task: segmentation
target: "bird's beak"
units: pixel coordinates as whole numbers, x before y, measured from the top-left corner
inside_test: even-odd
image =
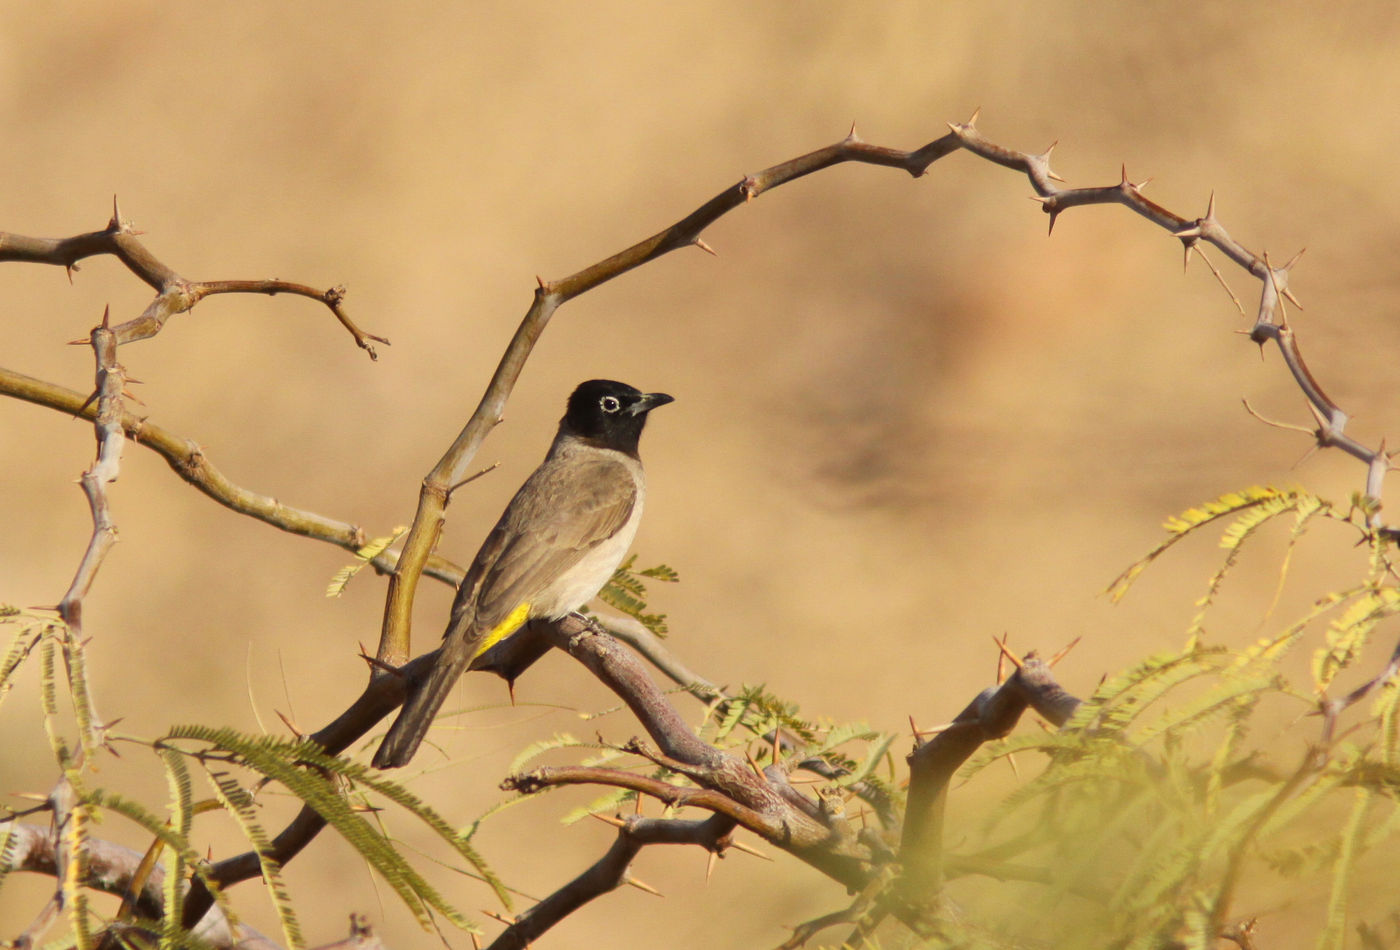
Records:
[[[655,408],[674,401],[674,397],[664,393],[646,393],[626,410],[632,416],[644,414]]]

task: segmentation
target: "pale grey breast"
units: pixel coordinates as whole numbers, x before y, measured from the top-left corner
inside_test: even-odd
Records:
[[[591,600],[610,578],[632,543],[641,517],[646,486],[639,461],[624,453],[589,445],[568,436],[555,441],[545,463],[526,481],[492,533],[503,543],[484,572],[476,599],[475,627],[490,629],[525,600],[531,602],[530,616],[549,619],[561,618]]]

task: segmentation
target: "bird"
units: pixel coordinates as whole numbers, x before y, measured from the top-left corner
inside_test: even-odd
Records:
[[[645,393],[617,380],[594,379],[579,384],[573,391],[545,459],[520,487],[482,544],[456,594],[439,655],[420,685],[410,685],[407,700],[376,752],[372,765],[382,769],[400,767],[411,759],[458,678],[494,646],[534,619],[555,620],[569,615],[595,597],[613,575],[635,538],[645,499],[645,479],[638,452],[639,439],[651,410],[675,400],[666,393]]]

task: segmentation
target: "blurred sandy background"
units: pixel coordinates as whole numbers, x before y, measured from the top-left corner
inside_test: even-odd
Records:
[[[1214,188],[1222,221],[1247,245],[1283,258],[1308,245],[1294,285],[1309,310],[1294,318],[1309,364],[1367,442],[1400,438],[1395,269],[1400,199],[1388,180],[1400,142],[1400,30],[1393,4],[1028,5],[996,3],[702,4],[8,4],[0,12],[0,229],[55,237],[103,227],[115,192],[155,253],[189,278],[271,277],[349,286],[349,312],[394,343],[372,364],[318,306],[297,298],[215,297],[122,354],[152,421],[195,439],[235,482],[381,533],[411,517],[419,481],[468,416],[539,275],[560,278],[661,228],[751,171],[840,139],[854,119],[867,141],[916,148],[982,106],[981,128],[997,142],[1036,151],[1058,138],[1055,168],[1077,186],[1154,176],[1148,195],[1182,214],[1200,214]],[[1365,472],[1335,453],[1298,463],[1308,439],[1251,421],[1238,400],[1299,424],[1310,420],[1279,359],[1234,334],[1248,325],[1199,263],[1183,278],[1178,243],[1119,207],[1068,212],[1050,240],[1023,178],[960,153],[916,181],[895,170],[843,165],[762,196],[706,233],[719,256],[679,252],[571,303],[556,316],[480,460],[502,464],[453,503],[444,552],[463,561],[545,447],[572,384],[600,374],[676,395],[644,439],[652,492],[637,551],[678,567],[684,583],[654,592],[680,654],[720,683],[764,682],[814,714],[896,730],[953,716],[994,674],[993,634],[1044,651],[1086,637],[1061,674],[1077,693],[1145,653],[1176,646],[1218,553],[1203,539],[1165,561],[1117,608],[1099,594],[1120,569],[1159,540],[1162,516],[1243,484],[1298,481],[1343,503]],[[341,601],[322,594],[346,554],[233,515],[185,487],[152,452],[129,445],[114,499],[121,537],[87,606],[99,706],[136,735],[184,721],[278,727],[274,708],[315,729],[358,692],[365,671],[354,651],[376,639],[384,582],[365,575]],[[634,869],[667,899],[627,889],[584,910],[542,941],[549,947],[773,946],[792,924],[841,904],[841,890],[796,862],[731,856],[705,886],[702,853],[653,848]],[[91,427],[26,404],[0,402],[0,603],[52,604],[63,594],[90,530],[76,478],[91,460]],[[490,707],[437,734],[456,763],[412,781],[458,823],[482,812],[516,748],[559,730],[624,740],[635,728],[621,715],[593,723],[534,703],[594,710],[610,701],[557,656],[527,677],[512,711],[498,682],[470,677],[457,705]],[[81,389],[91,385],[91,351],[73,346],[108,305],[124,320],[144,308],[150,293],[110,259],[91,259],[69,284],[60,268],[0,267],[3,365]],[[518,807],[485,828],[478,842],[507,880],[540,897],[603,853],[613,833],[598,822],[560,828],[555,818],[587,795],[560,795]],[[340,937],[350,911],[363,911],[400,948],[433,944],[328,833],[289,872],[312,943]],[[30,677],[4,707],[0,791],[44,791],[54,781]],[[1348,537],[1333,530],[1307,548],[1281,614],[1361,570]],[[1256,635],[1278,561],[1247,557],[1215,634],[1238,644]],[[160,801],[159,769],[139,751],[106,766],[100,780]],[[0,897],[0,932],[16,932],[50,885],[12,879]],[[420,647],[436,642],[450,592],[426,583],[417,618]],[[468,911],[493,905],[486,889],[445,872],[436,879]],[[251,921],[271,930],[272,916],[248,883],[234,896]],[[1271,945],[1288,945],[1283,922],[1307,907],[1277,910]],[[1252,314],[1255,285],[1225,272]],[[233,836],[210,823],[211,843],[226,854]],[[143,846],[114,820],[102,833]]]

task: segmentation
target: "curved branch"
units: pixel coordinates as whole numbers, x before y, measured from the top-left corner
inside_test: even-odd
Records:
[[[1081,702],[1064,691],[1053,678],[1049,665],[1032,653],[1027,655],[1010,677],[999,686],[982,691],[944,730],[920,745],[907,757],[910,769],[909,789],[899,857],[905,869],[904,887],[913,894],[935,894],[941,881],[943,822],[948,785],[958,768],[985,742],[1008,735],[1027,708],[1033,708],[1056,727],[1065,724]]]
[[[213,465],[197,443],[121,409],[120,418],[121,427],[129,438],[162,456],[176,474],[213,500],[236,512],[256,519],[287,532],[330,543],[353,553],[366,543],[365,533],[359,526],[286,505],[274,498],[237,486]],[[0,367],[0,393],[81,418],[94,419],[99,410],[91,401],[76,391]],[[462,569],[448,560],[433,556],[424,571],[427,575],[455,586],[465,573]],[[381,574],[392,571],[398,557],[393,551],[385,551],[370,562]]]
[[[628,882],[628,871],[633,860],[642,847],[653,844],[696,844],[716,854],[723,854],[733,830],[733,822],[723,816],[715,815],[701,821],[634,818],[620,820],[618,835],[606,854],[574,879],[523,913],[490,945],[489,950],[524,950],[549,929],[592,900]]]
[[[394,573],[386,601],[377,658],[389,666],[401,665],[411,653],[410,621],[418,575],[441,536],[451,487],[461,482],[486,435],[502,420],[505,405],[524,365],[557,308],[574,297],[680,247],[706,247],[699,236],[712,222],[770,189],[833,165],[850,161],[901,168],[917,178],[930,164],[960,147],[958,136],[950,133],[920,149],[908,152],[864,144],[853,131],[843,141],[745,177],[666,229],[626,249],[558,281],[540,280],[534,299],[502,357],[475,411],[445,454],[424,479],[414,520],[404,544],[399,569]]]
[[[378,359],[371,341],[388,344],[388,339],[360,330],[341,308],[345,288],[337,287],[322,291],[284,281],[188,281],[153,255],[137,237],[140,233],[123,219],[114,197],[112,216],[105,230],[59,239],[34,238],[0,231],[0,262],[9,261],[49,264],[66,267],[70,277],[78,269],[78,262],[88,257],[105,254],[117,257],[133,274],[157,291],[157,295],[141,315],[112,329],[118,345],[149,338],[159,333],[170,316],[189,310],[205,296],[215,293],[290,293],[317,299],[326,305],[371,359]]]

